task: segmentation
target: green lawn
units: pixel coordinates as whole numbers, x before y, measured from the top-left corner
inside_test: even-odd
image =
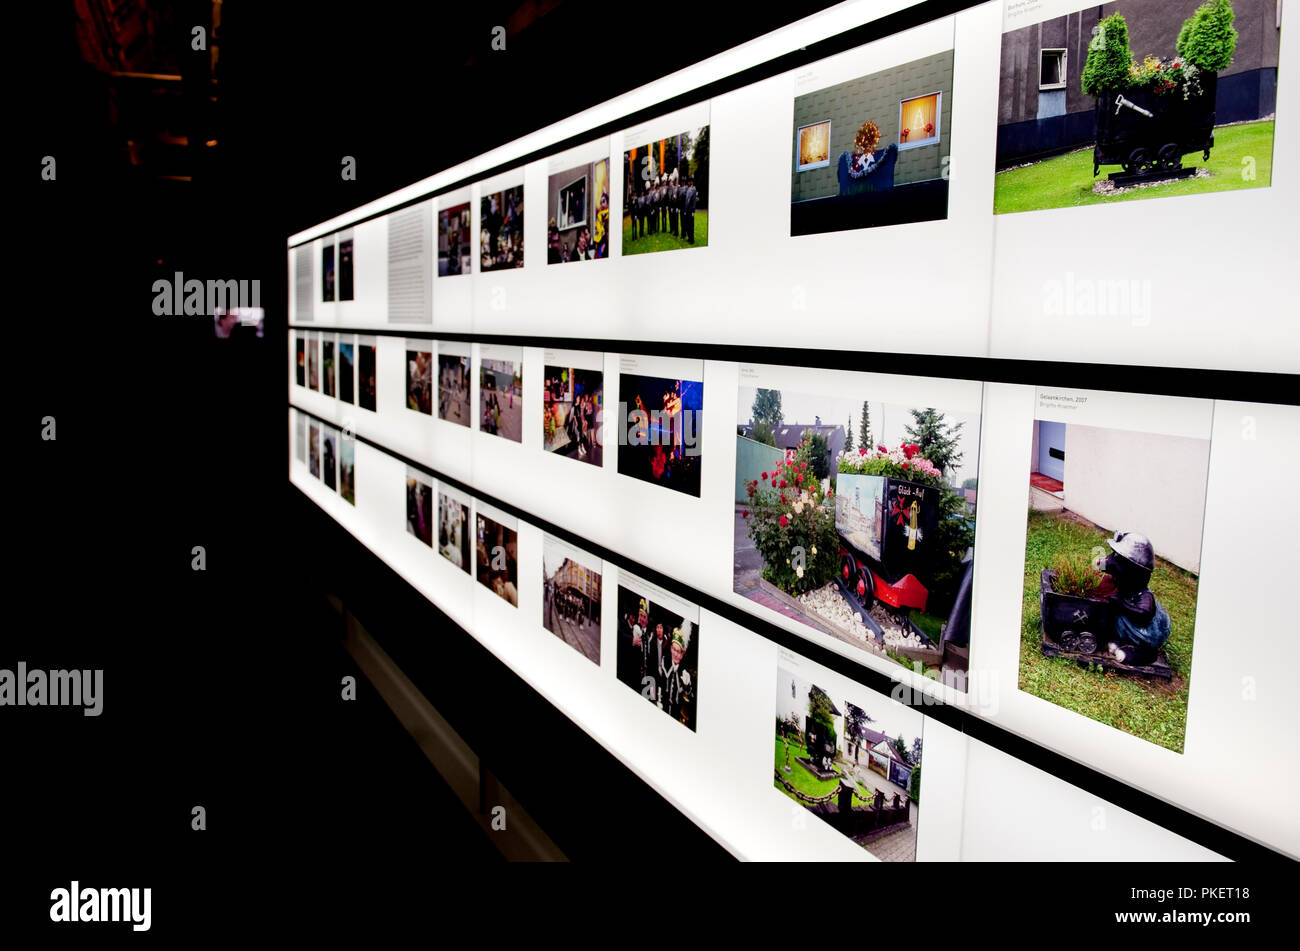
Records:
[[[802,744],[790,741],[790,773],[784,773],[785,759],[785,745],[780,737],[776,735],[774,765],[776,770],[780,771],[785,780],[805,794],[814,797],[820,797],[839,789],[839,779],[823,781],[817,778],[797,761],[797,757],[807,757],[807,750]],[[774,786],[794,801],[806,806],[807,804],[793,796],[778,782],[774,781]],[[870,805],[870,801],[862,799],[855,791],[854,798],[855,802],[864,805]]]
[[[1040,573],[1060,551],[1090,552],[1094,545],[1102,545],[1109,534],[1052,513],[1029,512],[1024,581],[1019,682],[1019,689],[1181,754],[1184,744],[1198,581],[1195,576],[1158,558],[1149,587],[1170,615],[1171,635],[1163,650],[1175,675],[1170,685],[1080,667],[1074,659],[1044,657],[1041,652],[1039,595]]]
[[[631,236],[631,218],[625,216],[623,222],[623,234],[622,255],[627,255],[696,247],[708,246],[708,211],[699,209],[695,214],[695,244],[688,243],[684,238],[673,237],[670,233],[662,232],[653,235],[647,234],[634,240]]]
[[[1118,166],[1103,166],[1095,180],[1092,175],[1093,149],[1089,148],[1026,166],[997,173],[995,180],[995,214],[1045,209],[1268,186],[1271,181],[1271,165],[1273,150],[1274,120],[1217,127],[1214,133],[1215,142],[1208,161],[1203,161],[1199,153],[1183,157],[1185,166],[1206,166],[1212,174],[1207,178],[1193,177],[1156,186],[1134,189],[1112,196],[1097,195],[1092,190],[1094,181],[1103,181],[1109,173],[1121,171]],[[1254,180],[1243,180],[1243,159],[1254,159]]]

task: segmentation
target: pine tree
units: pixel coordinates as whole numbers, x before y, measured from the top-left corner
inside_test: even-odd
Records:
[[[843,452],[847,454],[852,452],[854,445],[851,415],[850,413],[846,426]]]
[[[959,433],[965,423],[945,424],[943,415],[934,408],[912,409],[913,422],[908,424],[905,431],[907,439],[919,446],[919,455],[930,461],[945,477],[960,462],[964,455],[958,448]]]
[[[868,402],[864,400],[862,410],[862,415],[859,432],[859,446],[869,450],[874,449],[872,440]]]

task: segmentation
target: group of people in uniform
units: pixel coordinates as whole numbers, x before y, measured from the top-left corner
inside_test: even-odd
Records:
[[[692,176],[680,181],[675,169],[670,175],[660,175],[644,182],[640,192],[633,186],[628,198],[625,212],[631,220],[630,239],[634,241],[649,236],[667,234],[693,245],[695,241],[695,216],[699,195]]]
[[[694,730],[696,687],[693,660],[687,660],[693,633],[692,623],[670,615],[677,623],[667,622],[658,615],[652,622],[649,601],[643,597],[638,602],[636,615],[625,615],[620,622],[623,627],[618,661],[619,677],[670,716]],[[667,614],[656,608],[656,615]]]

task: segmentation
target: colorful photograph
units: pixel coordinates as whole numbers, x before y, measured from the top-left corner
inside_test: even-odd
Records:
[[[522,393],[521,364],[512,361],[492,359],[482,359],[480,365],[480,431],[518,442],[522,442]]]
[[[332,337],[322,341],[322,362],[323,382],[322,391],[325,396],[333,397],[336,395],[335,358],[334,354],[335,343]]]
[[[737,422],[733,589],[745,597],[807,627],[965,691],[968,666],[980,423],[977,413],[945,412],[933,407],[897,405],[873,398],[863,381],[863,391],[832,396],[741,386]]]
[[[406,526],[408,533],[416,537],[427,546],[432,547],[434,514],[433,507],[433,488],[431,482],[421,474],[408,470],[406,481]]]
[[[481,272],[518,268],[524,267],[524,240],[523,219],[524,213],[523,186],[519,185],[484,196],[481,200],[480,267]]]
[[[439,407],[438,418],[470,427],[470,358],[466,356],[440,354],[438,358],[439,376]]]
[[[338,346],[339,359],[338,366],[338,394],[340,400],[350,404],[354,403],[354,377],[355,373],[354,364],[354,345],[349,338],[349,342],[340,342]]]
[[[339,493],[346,502],[355,506],[355,440],[345,435],[339,439]]]
[[[433,355],[432,351],[414,350],[407,349],[406,354],[406,370],[407,408],[432,416],[432,377]]]
[[[335,248],[331,238],[331,242],[324,245],[322,259],[323,302],[332,302],[335,298]]]
[[[600,664],[602,578],[600,570],[590,566],[600,563],[547,535],[543,548],[543,587],[542,618],[543,626],[561,640],[596,664]]]
[[[469,507],[450,495],[440,491],[438,495],[438,552],[454,565],[467,573],[471,572],[470,561],[470,538]]]
[[[607,158],[549,176],[547,253],[549,265],[574,261],[602,259],[609,257],[609,162]]]
[[[304,386],[306,381],[305,379],[306,361],[306,340],[300,335],[296,337],[296,382],[298,386]]]
[[[1281,26],[1273,0],[1122,0],[1116,3],[1078,7],[1078,11],[1009,29],[1002,37],[994,212],[1007,213],[1270,186]]]
[[[478,582],[514,606],[518,607],[518,567],[517,532],[479,513],[476,517],[476,565]]]
[[[319,479],[321,474],[319,441],[320,437],[320,426],[313,421],[309,426],[308,450],[309,456],[309,471],[312,476]]]
[[[947,218],[953,71],[953,54],[950,50],[799,96],[794,100],[791,235],[802,235]]]
[[[624,189],[622,254],[627,255],[708,246],[708,230],[710,142],[709,125],[629,149],[624,153]]]
[[[1184,751],[1210,448],[1210,439],[1114,429],[1040,419],[1033,422],[1019,676],[1019,689],[1177,753]]]
[[[327,426],[322,428],[322,457],[323,481],[327,488],[333,490],[337,489],[336,475],[338,431]]]
[[[617,678],[675,720],[693,731],[696,727],[698,679],[698,617],[687,618],[637,590],[619,584],[617,598],[618,635],[617,648]]]
[[[354,299],[353,243],[353,238],[339,241],[338,250],[338,288],[340,301],[350,301]]]
[[[471,273],[472,261],[471,232],[471,205],[466,202],[440,210],[438,214],[438,276],[445,276],[465,274]]]
[[[358,344],[358,406],[369,411],[376,411],[377,386],[376,381],[376,349],[374,345],[364,344]]]
[[[822,687],[789,670],[778,667],[776,690],[774,785],[778,791],[882,861],[901,862],[916,861],[924,717],[915,710],[862,688],[851,697]]]
[[[543,393],[544,450],[598,466],[603,465],[603,373],[599,371],[546,365]]]
[[[700,496],[702,448],[701,431],[703,396],[703,382],[642,376],[624,373],[620,375],[620,424],[617,466],[619,473],[696,497]]]
[[[308,385],[311,390],[320,391],[320,374],[319,369],[320,347],[318,338],[313,334],[308,340]]]

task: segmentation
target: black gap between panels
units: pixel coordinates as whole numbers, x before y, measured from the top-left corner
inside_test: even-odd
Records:
[[[903,690],[901,698],[892,694],[897,683],[892,677],[790,632],[743,609],[557,525],[355,432],[352,437],[400,462],[578,548],[615,565],[745,629],[898,702],[919,709],[921,713],[987,745],[1174,832],[1228,858],[1239,861],[1283,860],[1280,852],[1171,803],[998,726],[970,712],[928,695],[916,701],[907,698],[918,691]],[[333,428],[334,422],[290,403],[290,409]]]
[[[1275,372],[1094,363],[985,357],[822,349],[788,348],[729,344],[450,332],[383,327],[379,328],[292,324],[289,329],[301,333],[336,333],[450,341],[547,349],[662,356],[686,359],[828,369],[992,383],[1052,386],[1181,397],[1292,405],[1300,405],[1300,375]]]

